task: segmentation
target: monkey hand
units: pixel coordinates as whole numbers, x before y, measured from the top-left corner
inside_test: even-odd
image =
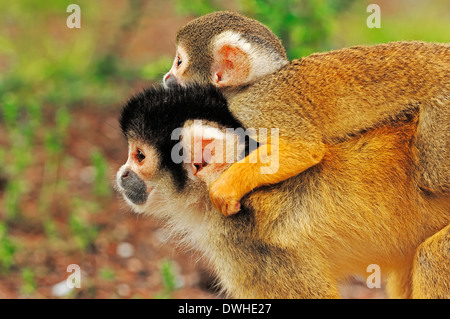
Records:
[[[236,190],[230,185],[234,184],[227,183],[226,179],[221,177],[211,184],[209,192],[210,198],[213,204],[223,215],[227,216],[235,214],[239,211],[241,206],[240,201],[241,196],[237,194]]]

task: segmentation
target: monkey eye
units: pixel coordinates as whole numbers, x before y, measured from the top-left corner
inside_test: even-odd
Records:
[[[182,64],[182,60],[179,56],[177,62],[177,67],[178,67]]]
[[[135,156],[136,160],[140,163],[145,159],[145,155],[143,153],[140,149],[137,149],[137,152]]]

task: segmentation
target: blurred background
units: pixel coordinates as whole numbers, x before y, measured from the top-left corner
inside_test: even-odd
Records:
[[[317,52],[359,44],[372,44],[398,40],[417,40],[450,42],[450,2],[446,0],[420,1],[405,0],[365,1],[343,0],[215,0],[161,0],[75,1],[81,9],[81,29],[68,29],[66,8],[74,1],[53,0],[49,1],[20,0],[0,3],[0,298],[218,298],[214,279],[196,255],[185,251],[168,239],[161,225],[151,218],[133,214],[113,189],[115,171],[126,161],[127,146],[117,123],[122,104],[132,95],[151,83],[160,83],[163,75],[170,68],[175,50],[174,42],[176,31],[191,19],[215,10],[234,10],[263,22],[281,38],[291,59]],[[355,278],[341,285],[344,298],[385,298],[383,289],[365,289],[365,278]],[[371,13],[365,12],[370,3],[379,4],[381,11],[381,28],[367,28],[366,20]],[[70,289],[64,284],[70,273],[66,268],[71,264],[79,265],[81,272],[81,288]]]

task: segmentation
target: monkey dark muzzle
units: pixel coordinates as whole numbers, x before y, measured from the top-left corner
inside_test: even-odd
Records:
[[[164,85],[167,87],[173,87],[177,85],[178,85],[178,83],[174,75],[170,72],[169,72],[164,76],[163,81]]]
[[[148,195],[147,191],[147,187],[143,180],[136,175],[133,171],[129,170],[125,170],[122,174],[120,181],[121,185],[124,190],[125,195],[133,204],[140,205],[145,203],[147,199]]]

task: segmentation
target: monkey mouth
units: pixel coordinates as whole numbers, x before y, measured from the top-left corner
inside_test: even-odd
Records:
[[[125,189],[124,192],[124,194],[128,200],[132,202],[135,205],[142,205],[146,203],[148,197],[148,193],[144,192],[137,192],[133,190],[129,190]]]
[[[142,206],[140,205],[145,205],[150,197],[154,192],[156,187],[152,186],[147,186],[144,192],[142,189],[141,191],[137,192],[134,190],[126,190],[125,188],[124,192],[125,196],[135,205]]]

